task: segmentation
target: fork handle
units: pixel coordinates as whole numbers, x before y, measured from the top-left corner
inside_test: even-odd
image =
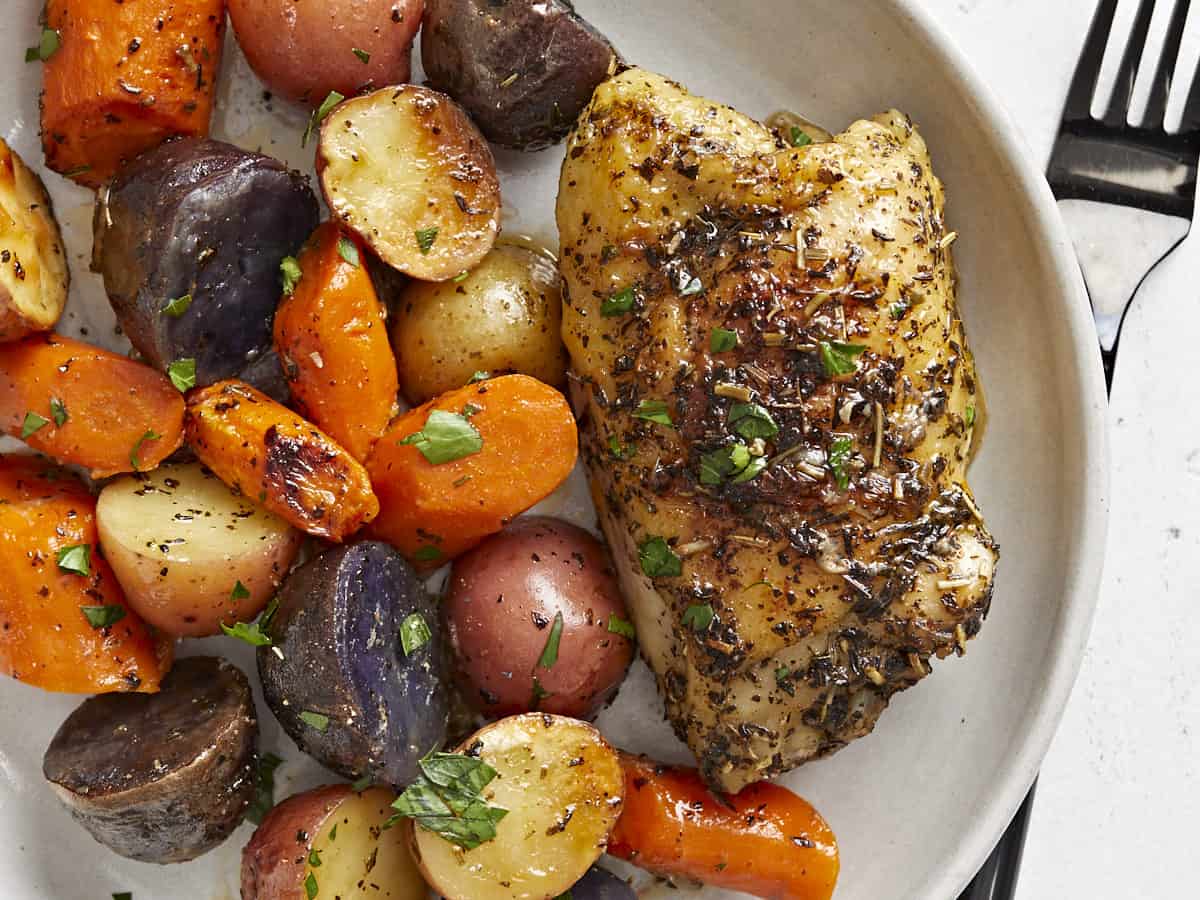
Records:
[[[977,875],[957,900],[1010,900],[1014,897],[1037,783],[1035,781],[1005,832]]]

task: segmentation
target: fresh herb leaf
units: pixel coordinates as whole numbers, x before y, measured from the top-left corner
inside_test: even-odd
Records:
[[[169,363],[167,374],[172,383],[180,392],[184,392],[196,385],[196,362],[194,358],[182,358]]]
[[[230,593],[230,599],[234,601],[239,601],[250,597],[250,592],[243,584],[240,580],[236,580],[235,584]]]
[[[316,712],[306,710],[299,713],[300,720],[317,731],[322,733],[326,731],[330,722],[330,718],[326,715]]]
[[[369,52],[358,48],[352,48],[353,54],[364,64],[369,63],[371,57]]]
[[[322,864],[319,851],[316,847],[313,847],[308,857],[308,865],[313,868],[319,868]]]
[[[261,629],[267,629],[278,609],[280,599],[276,596],[271,598],[263,613],[259,616],[258,623]]]
[[[151,430],[147,430],[138,439],[131,450],[130,459],[134,471],[140,471],[139,453],[144,443],[148,440],[156,440],[161,438],[161,435]]]
[[[707,631],[716,616],[711,604],[700,604],[698,605],[689,605],[685,611],[681,620],[683,625],[691,628],[697,632]]]
[[[832,441],[828,455],[828,462],[838,489],[844,491],[848,488],[849,480],[849,465],[853,444],[852,437],[840,437]]]
[[[61,427],[68,419],[68,412],[64,403],[59,398],[51,398],[50,403],[50,407],[56,427]]]
[[[673,426],[673,421],[665,401],[659,400],[642,400],[633,413],[634,417],[646,420],[669,427]]]
[[[436,409],[431,411],[422,430],[410,435],[401,441],[400,445],[414,445],[431,465],[438,465],[453,461],[478,452],[483,448],[483,437],[465,416]]]
[[[400,636],[402,648],[406,658],[429,643],[433,637],[428,624],[420,612],[412,612],[402,621],[400,629]]]
[[[193,302],[193,297],[189,292],[176,298],[169,299],[165,306],[161,309],[162,314],[175,318],[181,317],[187,310]]]
[[[260,621],[252,623],[238,622],[231,626],[221,621],[220,626],[223,633],[230,637],[240,640],[254,647],[264,647],[273,645],[272,637],[263,631],[264,622]]]
[[[909,307],[908,303],[903,300],[900,300],[891,304],[889,309],[890,315],[893,320],[899,320],[903,318]]]
[[[736,484],[750,481],[759,475],[767,467],[768,461],[765,456],[758,456],[752,458],[746,466],[732,478],[732,483]]]
[[[636,635],[635,628],[632,622],[626,619],[620,617],[615,614],[610,614],[607,627],[608,632],[620,635],[634,641]]]
[[[43,28],[38,45],[26,49],[25,58],[26,62],[40,61],[45,62],[60,48],[61,42],[60,35],[55,29]]]
[[[27,411],[24,418],[20,435],[22,440],[26,439],[48,424],[49,420],[32,411]]]
[[[469,270],[464,270],[450,280],[454,283],[460,283],[466,280],[469,276]]]
[[[360,267],[360,256],[358,248],[352,240],[347,237],[343,236],[338,238],[337,249],[339,254],[346,262],[355,267]]]
[[[789,141],[792,147],[802,147],[812,143],[812,138],[798,126],[791,126],[789,134]]]
[[[530,711],[537,711],[540,707],[541,702],[546,699],[554,696],[553,692],[547,691],[542,685],[536,675],[532,678],[532,693],[530,707]]]
[[[728,418],[729,427],[746,440],[769,439],[778,434],[779,428],[769,411],[759,404],[747,402],[736,402],[730,408]]]
[[[464,849],[473,849],[496,837],[496,826],[508,813],[505,809],[488,805],[482,796],[484,789],[496,776],[495,770],[478,758],[462,754],[435,752],[418,762],[422,773],[392,804],[398,817],[411,818],[419,826]]]
[[[81,606],[80,610],[92,628],[98,630],[110,627],[125,617],[126,611],[123,607],[114,605],[101,605],[97,606]]]
[[[305,880],[304,885],[306,896],[306,900],[315,900],[319,892],[319,886],[314,873],[309,872]]]
[[[643,573],[650,578],[661,577],[679,577],[682,573],[682,560],[671,549],[664,538],[660,536],[653,536],[643,541],[639,546],[639,561]]]
[[[257,761],[255,780],[255,793],[246,812],[246,818],[255,824],[261,824],[267,813],[274,807],[274,791],[275,785],[274,774],[283,761],[279,756],[269,752],[261,755]]]
[[[732,330],[719,327],[713,327],[710,338],[710,348],[712,353],[719,353],[731,351],[737,346],[739,341],[737,332]]]
[[[976,419],[976,408],[973,404],[967,406],[964,412],[964,420],[967,428],[971,428],[974,426]]]
[[[549,670],[557,663],[560,643],[564,624],[564,618],[560,609],[556,614],[542,652],[539,658],[537,665],[541,668]]]
[[[744,470],[750,464],[750,455],[748,447],[744,443],[739,442],[702,454],[700,464],[700,480],[703,485],[718,485],[724,482],[726,478]]]
[[[346,98],[336,91],[331,91],[313,113],[303,134],[301,146],[305,147],[313,132],[333,108],[334,108]]]
[[[703,285],[701,279],[697,276],[693,276],[683,288],[680,292],[680,296],[690,296],[698,294],[703,291]]]
[[[332,843],[336,841],[337,835],[338,825],[336,822],[330,832],[329,838],[329,842]]]
[[[61,547],[56,552],[56,560],[58,568],[63,571],[84,576],[90,575],[90,554],[91,548],[89,544],[78,544]]]
[[[428,254],[432,248],[437,238],[439,230],[436,226],[431,228],[419,229],[414,232],[415,239],[419,250],[422,255]]]
[[[280,263],[280,276],[283,295],[291,296],[302,277],[302,271],[296,258],[291,256],[285,256]]]
[[[866,350],[866,346],[841,342],[820,341],[819,345],[821,360],[826,373],[830,377],[842,376],[852,374],[857,370],[857,364],[854,358]]]
[[[427,545],[419,548],[413,555],[414,560],[421,562],[432,562],[438,559],[442,556],[442,552],[438,547],[431,545]]]
[[[617,436],[614,434],[609,436],[608,441],[608,448],[611,455],[614,459],[623,459],[632,454],[633,448],[628,446],[622,445]]]
[[[632,309],[636,298],[635,289],[631,286],[626,286],[602,301],[600,311],[602,316],[610,318],[628,314]]]

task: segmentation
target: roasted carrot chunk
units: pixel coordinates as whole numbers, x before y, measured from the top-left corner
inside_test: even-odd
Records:
[[[84,466],[97,478],[123,472],[152,469],[182,444],[184,403],[181,394],[161,372],[117,354],[52,333],[0,345],[0,430],[25,440],[30,446],[66,462]]]
[[[199,459],[229,486],[252,498],[302,531],[333,541],[342,541],[376,516],[379,506],[365,469],[342,447],[313,424],[243,382],[229,380],[193,391],[188,395],[186,425],[187,440]]]
[[[660,875],[685,877],[770,900],[829,900],[837,883],[839,863],[836,839],[821,815],[806,801],[785,788],[765,782],[752,785],[733,797],[713,796],[695,769],[660,765],[644,758],[622,755],[626,784],[624,808],[608,844],[609,853]]]
[[[302,413],[360,460],[364,460],[396,412],[398,384],[396,364],[386,330],[386,311],[377,297],[364,263],[365,253],[357,240],[329,221],[315,231],[297,259],[299,278],[277,308],[274,323],[274,341],[294,400]]]
[[[99,187],[126,161],[173,135],[204,136],[208,131],[225,24],[225,0],[46,0],[45,27],[55,36],[43,45],[42,140],[47,166],[89,187]]]
[[[0,456],[0,568],[6,582],[0,593],[0,673],[47,690],[74,693],[157,690],[171,663],[172,647],[168,639],[158,637],[126,603],[114,574],[98,551],[94,498],[75,476],[36,456]]]
[[[367,464],[382,510],[370,529],[373,535],[394,545],[412,561],[422,566],[438,565],[468,550],[552,492],[569,476],[577,457],[577,428],[570,408],[560,392],[526,375],[506,375],[446,393],[396,419],[378,443]]]

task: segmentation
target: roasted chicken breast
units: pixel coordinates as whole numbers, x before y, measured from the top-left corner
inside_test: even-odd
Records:
[[[997,552],[965,480],[982,413],[975,369],[957,310],[950,233],[943,223],[943,191],[919,132],[896,111],[855,123],[831,140],[806,144],[799,130],[786,142],[762,124],[646,71],[631,68],[600,85],[569,139],[557,204],[565,305],[563,318],[593,495],[632,610],[642,651],[657,675],[668,716],[714,787],[729,792],[835,750],[870,731],[892,695],[930,673],[930,659],[963,652],[988,612]]]

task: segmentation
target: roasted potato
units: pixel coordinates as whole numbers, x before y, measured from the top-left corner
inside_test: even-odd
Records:
[[[45,754],[43,774],[74,818],[100,842],[122,856],[150,863],[173,863],[193,859],[223,842],[241,821],[254,792],[254,767],[257,724],[250,685],[240,670],[223,660],[207,656],[179,660],[157,694],[109,694],[87,700],[62,724]]]
[[[348,97],[376,87],[407,82],[410,78],[412,42],[421,22],[422,0],[228,0],[229,13],[238,41],[252,69],[272,91],[291,100],[315,106],[321,103],[332,90]]]
[[[456,669],[467,697],[483,714],[493,717],[536,709],[585,719],[615,695],[635,652],[633,632],[608,553],[598,540],[572,524],[548,517],[524,516],[458,559],[453,564],[441,610]]]
[[[108,187],[98,194],[94,223],[93,268],[102,274],[106,292],[121,325],[131,342],[150,364],[165,371],[175,360],[195,360],[195,384],[202,387],[221,379],[235,377],[271,347],[273,313],[280,298],[280,262],[285,256],[294,254],[318,222],[317,202],[306,179],[272,158],[208,139],[179,139],[146,152],[121,169]]]
[[[577,14],[568,0],[509,0],[500,4],[490,0],[427,0],[421,40],[422,63],[431,86],[455,98],[468,112],[489,140],[515,149],[536,150],[562,139],[590,98],[595,87],[616,69],[617,55],[609,41]]]
[[[347,785],[328,785],[289,797],[267,815],[243,851],[241,873],[241,900],[305,900],[309,897],[384,900],[426,900],[429,891],[415,864],[401,829],[383,828],[391,816],[394,793],[386,788],[374,788],[357,794]],[[617,896],[596,900],[625,900]]]
[[[50,198],[41,180],[4,141],[0,139],[0,342],[12,341],[32,332],[50,330],[60,317],[68,295],[69,273],[58,223],[54,216]]]
[[[392,331],[403,393],[409,402],[416,405],[467,383],[477,371],[495,375],[519,372],[556,387],[564,383],[567,360],[561,337],[561,298],[559,278],[553,258],[522,247],[503,244],[496,247],[461,280],[437,283],[412,281],[401,295]]]
[[[253,620],[267,604],[298,551],[304,534],[232,490],[202,465],[165,465],[139,478],[125,477],[106,484],[97,501],[97,521],[101,546],[131,606],[151,625],[173,635],[200,636],[220,633],[220,625]]]
[[[185,420],[186,440],[198,459],[230,487],[257,500],[264,507],[306,533],[340,543],[377,515],[379,506],[365,469],[343,448],[309,422],[243,382],[225,381],[189,393]]]
[[[481,794],[488,806],[508,810],[495,826],[495,838],[466,851],[413,819],[406,822],[417,864],[431,886],[447,900],[550,900],[558,897],[583,877],[605,848],[610,833],[620,813],[624,795],[624,778],[617,754],[591,725],[543,713],[506,718],[483,728],[458,748],[490,766],[497,773]]]
[[[433,281],[447,280],[476,265],[492,247],[499,229],[500,191],[492,154],[485,140],[463,110],[445,95],[416,85],[398,85],[343,102],[327,115],[322,124],[316,164],[324,194],[333,216],[359,235],[384,262],[415,278]]]
[[[303,750],[343,777],[402,787],[414,778],[419,758],[444,743],[448,713],[439,623],[434,605],[409,566],[396,551],[382,543],[362,542],[329,550],[290,573],[278,594],[279,604],[266,629],[274,645],[258,649],[258,667],[265,697],[279,722]]]

